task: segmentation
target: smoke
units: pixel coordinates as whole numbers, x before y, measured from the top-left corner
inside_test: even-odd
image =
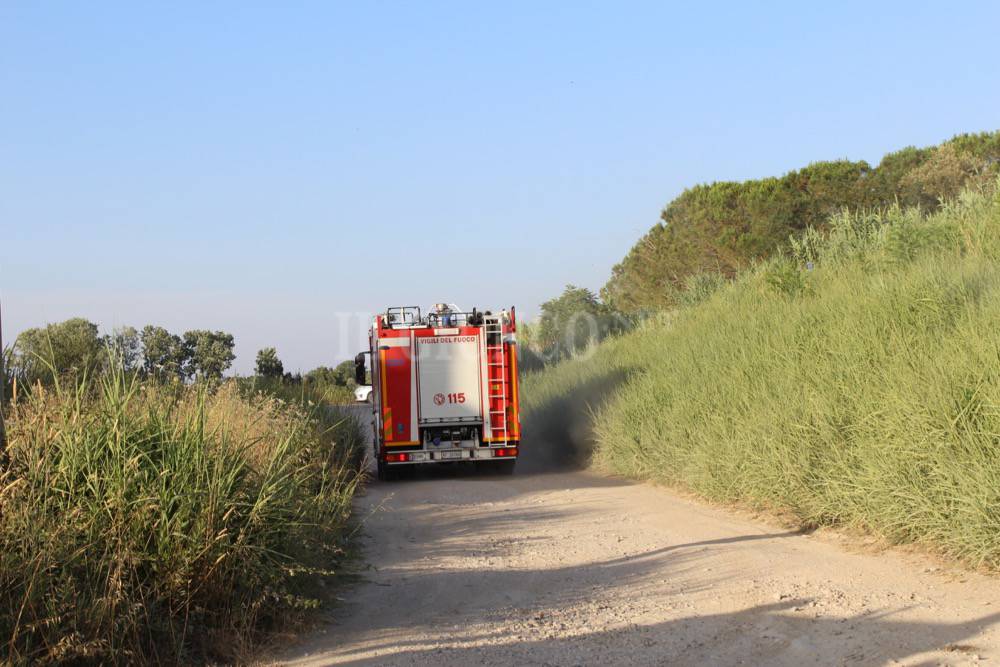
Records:
[[[594,447],[594,421],[603,405],[613,396],[617,387],[628,378],[626,369],[617,368],[569,385],[559,391],[528,407],[522,414],[522,445],[519,469],[531,472],[538,472],[585,467],[589,463]],[[529,379],[523,395],[531,391],[532,383]]]

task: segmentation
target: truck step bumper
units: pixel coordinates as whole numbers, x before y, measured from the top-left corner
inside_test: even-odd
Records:
[[[519,451],[516,446],[505,447],[446,449],[423,451],[389,452],[383,455],[385,463],[389,465],[399,465],[433,463],[445,463],[459,461],[475,461],[509,459],[516,459]]]

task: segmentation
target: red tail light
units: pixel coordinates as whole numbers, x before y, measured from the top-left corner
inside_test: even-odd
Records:
[[[494,456],[498,457],[502,457],[517,456],[518,452],[517,448],[499,448],[494,451]]]
[[[405,453],[389,453],[385,455],[385,462],[407,462],[409,459],[409,454]]]

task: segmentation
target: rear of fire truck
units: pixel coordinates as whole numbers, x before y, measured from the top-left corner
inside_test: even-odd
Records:
[[[388,479],[405,466],[467,462],[508,474],[512,472],[519,452],[520,432],[518,401],[515,310],[465,312],[453,304],[437,304],[424,314],[419,307],[392,307],[374,318],[370,332],[370,350],[355,357],[357,380],[363,385],[370,368],[372,390],[371,395],[375,455],[380,479]]]

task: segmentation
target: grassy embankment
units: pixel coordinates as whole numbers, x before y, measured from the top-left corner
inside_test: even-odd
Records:
[[[653,318],[635,331],[605,342],[587,357],[575,359],[524,378],[526,433],[561,433],[583,418],[590,430],[570,440],[591,455],[596,465],[617,473],[686,488],[715,501],[736,502],[795,516],[804,526],[837,525],[859,528],[899,543],[919,543],[975,566],[1000,568],[1000,196],[995,189],[967,193],[928,217],[912,209],[834,216],[828,237],[809,234],[783,257],[764,263],[696,303]],[[589,411],[575,408],[582,398],[594,397]]]
[[[318,604],[317,593],[342,560],[349,529],[350,502],[357,480],[357,428],[327,410],[313,410],[224,384],[216,390],[145,383],[119,372],[94,380],[47,390],[38,389],[12,406],[8,415],[9,463],[0,478],[0,663],[181,663],[237,660],[271,632],[287,628]]]

